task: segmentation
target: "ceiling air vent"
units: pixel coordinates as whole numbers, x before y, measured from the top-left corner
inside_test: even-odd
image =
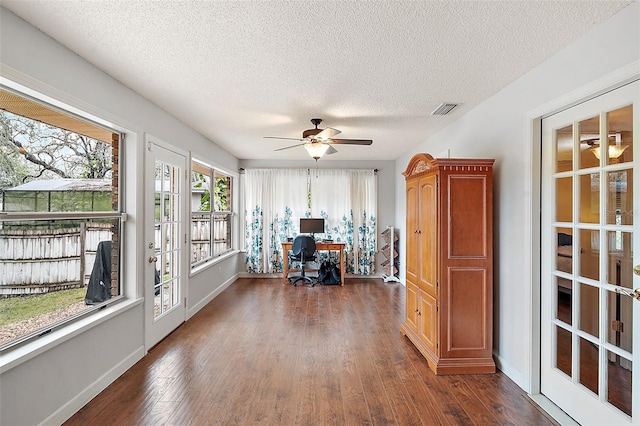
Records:
[[[432,115],[445,115],[449,114],[452,110],[458,106],[460,104],[450,103],[443,103],[435,109],[431,114]]]

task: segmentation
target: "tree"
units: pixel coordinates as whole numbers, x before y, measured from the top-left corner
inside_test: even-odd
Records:
[[[35,171],[30,170],[29,165],[20,158],[20,154],[14,149],[4,144],[0,143],[0,191],[20,185],[24,180],[28,176]]]
[[[110,177],[112,168],[111,145],[92,138],[5,111],[0,111],[0,152],[4,158],[0,162],[0,186],[5,184],[15,186],[35,179],[72,178],[98,179]],[[1,190],[11,186],[1,186]]]
[[[230,206],[228,205],[229,183],[229,178],[225,176],[219,176],[215,175],[213,188],[215,212],[219,212],[230,211]],[[205,212],[211,211],[211,207],[210,176],[195,171],[192,175],[192,188],[203,188],[203,194],[201,195],[200,204],[198,211]]]

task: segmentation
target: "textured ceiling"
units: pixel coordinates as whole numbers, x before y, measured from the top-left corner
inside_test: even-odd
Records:
[[[572,1],[281,1],[239,1],[29,0],[0,0],[1,4],[127,86],[186,123],[240,159],[309,159],[302,147],[274,152],[278,148],[291,145],[291,141],[266,139],[262,136],[299,137],[304,129],[312,128],[311,117],[324,118],[322,125],[342,130],[341,138],[373,139],[373,146],[336,146],[339,152],[328,157],[332,160],[363,159],[394,159],[421,142],[629,4],[632,0]],[[462,104],[447,116],[429,116],[442,101]]]

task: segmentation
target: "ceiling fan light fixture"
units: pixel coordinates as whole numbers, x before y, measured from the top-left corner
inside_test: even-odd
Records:
[[[304,147],[312,158],[313,158],[317,161],[320,158],[326,153],[330,146],[330,145],[324,143],[318,142],[309,142],[304,144]]]
[[[611,159],[617,160],[624,152],[628,147],[628,145],[614,144],[608,146],[608,157]],[[595,157],[599,160],[600,158],[600,147],[597,143],[596,145],[589,149]]]

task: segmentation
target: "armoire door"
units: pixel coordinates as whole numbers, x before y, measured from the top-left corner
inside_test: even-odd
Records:
[[[418,284],[421,288],[435,297],[437,295],[438,263],[439,242],[438,235],[438,200],[437,175],[433,174],[419,179],[419,196],[420,202],[418,220],[418,235],[420,248],[419,275],[419,279]]]
[[[407,254],[406,259],[406,281],[416,284],[418,283],[419,253],[420,252],[418,231],[419,223],[419,205],[418,180],[407,181],[406,194],[407,211],[406,224],[406,250]]]

